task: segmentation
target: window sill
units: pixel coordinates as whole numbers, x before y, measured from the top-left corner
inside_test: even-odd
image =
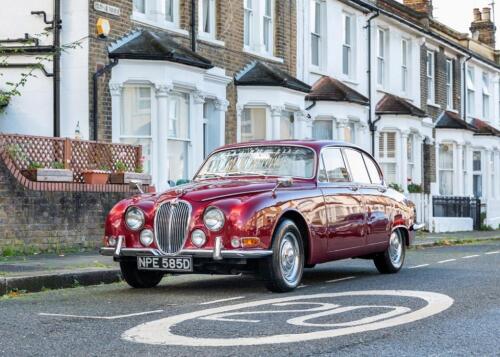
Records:
[[[439,109],[441,109],[441,106],[438,104],[433,102],[427,101],[427,106],[429,106]]]
[[[313,74],[321,75],[322,76],[329,76],[327,72],[323,70],[322,70],[318,67],[314,66],[310,66],[309,68],[309,72]]]
[[[450,112],[452,112],[456,114],[459,114],[459,111],[455,109],[448,107],[445,109]]]
[[[156,28],[176,33],[184,36],[188,36],[189,32],[186,30],[180,28],[176,25],[165,21],[161,22],[157,22],[150,19],[139,16],[133,14],[131,17],[132,21],[147,25]]]
[[[284,63],[284,62],[283,58],[275,57],[275,56],[264,53],[262,53],[256,52],[248,48],[244,48],[243,51],[251,55],[258,57],[275,62],[280,63]]]
[[[357,81],[355,79],[344,76],[342,78],[341,76],[341,81],[342,81],[349,84],[357,86],[361,84]]]
[[[213,45],[221,47],[225,47],[225,42],[212,38],[205,34],[199,33],[198,36],[198,40],[199,40],[210,45]]]

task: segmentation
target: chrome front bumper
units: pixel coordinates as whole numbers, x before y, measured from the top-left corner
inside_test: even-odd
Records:
[[[215,247],[212,249],[182,249],[177,255],[187,255],[199,258],[211,258],[215,260],[221,260],[225,258],[237,258],[252,259],[265,257],[273,254],[272,250],[228,250],[222,249],[222,241],[221,237],[216,237]],[[116,258],[124,257],[147,256],[167,256],[159,250],[151,248],[129,248],[123,247],[123,236],[118,236],[117,247],[104,247],[100,249],[100,254],[106,256],[112,256]]]
[[[411,230],[416,231],[420,230],[424,228],[425,228],[425,224],[423,223],[416,223],[412,225]]]

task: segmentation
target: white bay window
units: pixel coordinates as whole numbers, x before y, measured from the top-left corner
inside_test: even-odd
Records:
[[[151,91],[151,87],[138,85],[136,86],[126,86],[123,88],[122,103],[122,114],[120,122],[120,142],[135,145],[142,145],[144,159],[144,172],[150,173],[151,161],[151,147],[152,137],[151,130],[152,114]]]
[[[188,148],[190,141],[190,101],[189,94],[180,92],[174,92],[169,95],[168,100],[168,151],[167,155],[169,162],[169,170],[168,179],[175,182],[179,180],[188,178]]]
[[[393,183],[397,183],[397,179],[396,174],[397,170],[396,147],[396,132],[381,132],[379,136],[379,159],[380,165],[384,174],[385,180],[388,184]]]
[[[454,164],[453,144],[439,144],[439,160],[438,158],[439,166],[438,164],[439,171],[439,191],[441,195],[446,195],[448,196],[453,195],[454,171]]]
[[[334,138],[333,132],[334,126],[333,120],[331,119],[315,119],[313,123],[313,139],[320,140],[333,140]]]
[[[240,131],[241,129],[241,141],[266,140],[266,135],[267,121],[266,108],[245,108],[242,113]]]
[[[282,114],[280,120],[280,139],[294,139],[295,137],[294,122],[295,122],[294,113],[289,111],[284,110]]]

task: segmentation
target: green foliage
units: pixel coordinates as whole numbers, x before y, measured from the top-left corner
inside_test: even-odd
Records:
[[[45,166],[41,163],[34,161],[32,161],[28,166],[28,170],[35,170],[44,168]]]
[[[21,147],[17,144],[12,144],[7,146],[6,150],[8,154],[13,161],[28,161],[28,160]]]
[[[480,215],[480,226],[479,230],[482,231],[494,231],[495,229],[489,225],[485,224],[486,216],[486,212],[482,212]]]
[[[395,183],[391,183],[387,186],[399,192],[403,193],[404,191],[403,189],[399,184]]]
[[[122,161],[121,160],[117,160],[119,161],[116,161],[115,166],[117,172],[122,173],[126,172],[128,169],[127,165]]]
[[[407,187],[408,188],[408,192],[413,193],[422,193],[423,191],[423,189],[421,185],[413,183],[409,183]]]
[[[51,168],[56,169],[64,169],[65,167],[64,168],[64,163],[55,161],[51,163]]]

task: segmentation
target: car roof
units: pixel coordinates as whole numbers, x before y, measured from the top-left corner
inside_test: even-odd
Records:
[[[232,148],[237,148],[250,146],[277,145],[284,146],[288,145],[293,146],[301,146],[310,148],[318,152],[323,148],[329,146],[333,146],[350,147],[358,149],[366,152],[364,149],[354,144],[342,141],[326,140],[316,140],[312,139],[296,140],[262,140],[252,141],[230,144],[224,146],[216,150],[217,151]]]

